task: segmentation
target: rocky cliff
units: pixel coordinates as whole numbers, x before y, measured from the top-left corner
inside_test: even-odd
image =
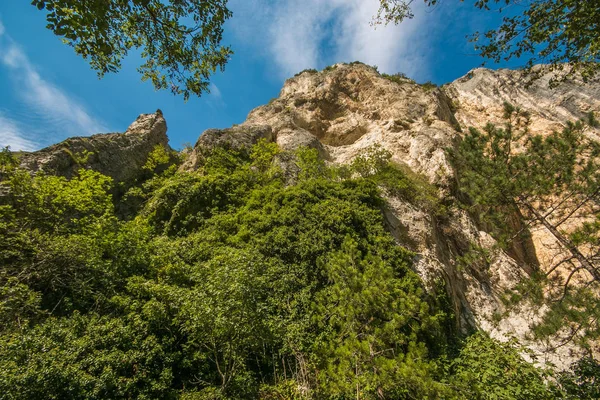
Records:
[[[415,266],[422,278],[432,286],[440,278],[444,279],[453,303],[458,325],[463,332],[479,327],[501,341],[514,337],[530,348],[541,363],[551,362],[559,368],[565,368],[581,355],[581,350],[572,345],[558,346],[554,340],[543,342],[531,339],[531,328],[544,311],[523,305],[516,309],[507,309],[500,298],[535,270],[549,268],[551,257],[547,249],[553,246],[551,235],[543,229],[532,228],[532,240],[505,251],[497,249],[495,240],[478,226],[468,214],[453,205],[454,171],[447,157],[446,149],[455,145],[469,127],[484,127],[487,123],[504,124],[503,106],[506,101],[530,113],[530,132],[542,134],[561,129],[567,122],[582,119],[590,112],[600,112],[600,80],[585,83],[576,79],[565,82],[554,88],[549,87],[550,76],[542,74],[540,79],[531,82],[522,71],[476,69],[452,83],[439,87],[418,84],[402,76],[383,76],[371,67],[357,63],[352,65],[337,64],[321,72],[307,71],[287,80],[278,98],[250,112],[245,123],[226,130],[210,130],[201,136],[183,169],[193,170],[202,154],[219,143],[241,148],[262,138],[274,141],[283,149],[291,150],[303,145],[315,148],[324,159],[331,163],[347,163],[373,145],[378,144],[392,153],[394,161],[425,177],[438,188],[440,197],[450,205],[448,217],[440,218],[423,206],[389,196],[385,212],[388,227],[399,243],[418,253]],[[489,253],[488,261],[462,266],[461,260],[475,245]],[[600,140],[600,130],[589,128],[586,133]],[[521,221],[516,217],[507,223],[519,225]]]
[[[140,115],[124,133],[97,134],[90,137],[73,137],[62,142],[32,153],[22,153],[20,160],[21,166],[33,172],[42,171],[46,173],[64,176],[69,178],[73,176],[81,166],[90,168],[110,177],[117,182],[131,182],[139,177],[150,153],[159,145],[169,149],[166,122],[160,110],[155,113]]]
[[[464,332],[480,327],[502,341],[514,336],[531,348],[540,362],[551,362],[563,369],[580,356],[581,350],[572,345],[558,346],[552,341],[541,342],[530,339],[531,327],[543,311],[524,306],[507,310],[500,298],[535,270],[548,268],[548,233],[541,229],[533,230],[532,240],[503,252],[494,241],[465,211],[456,206],[455,191],[456,179],[445,149],[453,147],[470,126],[480,127],[489,122],[502,124],[503,104],[508,102],[530,113],[532,133],[543,133],[557,129],[592,112],[600,112],[600,82],[566,81],[551,90],[548,85],[550,77],[542,74],[541,79],[531,82],[521,71],[476,69],[452,83],[439,87],[418,84],[402,76],[382,76],[373,68],[359,63],[334,65],[321,72],[307,71],[287,80],[278,98],[250,112],[245,123],[223,130],[209,130],[203,133],[181,167],[182,171],[193,171],[202,164],[202,159],[216,146],[247,147],[261,139],[276,142],[282,149],[291,150],[304,146],[315,148],[323,159],[330,163],[342,164],[350,162],[376,143],[390,152],[394,161],[407,167],[433,185],[449,211],[442,218],[426,206],[388,195],[384,213],[388,227],[398,243],[416,252],[415,269],[430,287],[443,280],[454,308],[457,326]],[[166,125],[162,113],[143,115],[123,134],[98,135],[87,138],[75,138],[22,157],[22,165],[33,171],[42,170],[71,177],[79,164],[73,154],[90,154],[85,164],[120,181],[134,180],[155,145],[167,146]],[[486,261],[465,264],[461,261],[473,246],[484,249],[489,255]],[[586,134],[600,140],[600,130],[590,128]],[[522,222],[516,217],[508,223],[517,225]]]

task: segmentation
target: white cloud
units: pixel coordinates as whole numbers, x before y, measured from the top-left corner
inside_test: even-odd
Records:
[[[417,14],[415,19],[403,21],[400,25],[379,25],[375,27],[370,24],[371,19],[377,12],[379,5],[379,1],[350,1],[348,5],[340,19],[340,26],[334,34],[337,46],[337,56],[340,60],[349,61],[359,60],[372,65],[377,65],[380,71],[390,73],[401,71],[413,77],[422,74],[427,62],[424,50],[428,47],[424,39],[428,30],[422,28],[422,20],[418,15],[420,3],[413,8]]]
[[[27,59],[20,49],[13,43],[9,41],[9,45],[0,44],[0,49],[3,51],[0,54],[0,60],[4,65],[13,69],[17,69],[21,65],[30,65]]]
[[[37,148],[35,143],[27,139],[24,133],[17,122],[0,114],[0,147],[10,146],[10,149],[14,151],[31,151]]]
[[[359,61],[378,66],[380,71],[390,73],[402,71],[416,78],[423,78],[427,73],[426,67],[428,54],[427,41],[437,17],[433,15],[427,15],[427,26],[423,17],[425,7],[419,3],[414,4],[413,10],[417,16],[413,19],[405,21],[398,26],[393,25],[372,27],[371,22],[379,7],[379,0],[291,0],[284,2],[275,2],[271,0],[232,0],[231,7],[234,13],[234,18],[230,26],[236,33],[240,40],[253,43],[258,50],[265,49],[266,55],[272,58],[281,77],[287,77],[306,68],[316,68],[342,61]]]
[[[5,28],[1,20],[0,23],[0,36],[2,36],[5,32]]]
[[[105,124],[92,116],[81,103],[57,86],[41,76],[37,69],[17,43],[6,34],[0,36],[0,65],[9,71],[11,80],[14,86],[14,96],[24,102],[28,107],[30,115],[25,123],[29,123],[35,120],[36,124],[35,130],[41,135],[47,136],[50,132],[63,132],[70,136],[79,136],[108,131]],[[39,138],[46,143],[65,138]]]
[[[210,96],[214,97],[216,99],[220,100],[222,99],[222,95],[220,90],[217,86],[216,84],[212,83],[210,85]]]
[[[315,67],[321,60],[320,49],[322,41],[325,37],[326,28],[325,23],[332,17],[338,6],[339,0],[334,0],[327,2],[316,0],[308,0],[303,2],[293,1],[285,2],[274,6],[274,14],[268,26],[268,32],[271,54],[283,72],[286,76],[300,71],[305,68]]]
[[[226,104],[223,98],[221,91],[217,85],[211,82],[209,87],[210,93],[205,99],[207,105],[216,111],[218,109],[220,109],[226,106]]]

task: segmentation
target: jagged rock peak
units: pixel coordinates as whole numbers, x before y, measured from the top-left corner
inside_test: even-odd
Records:
[[[167,133],[167,124],[159,109],[156,113],[140,115],[129,127],[125,133],[96,134],[89,137],[73,137],[62,142],[32,153],[23,153],[21,157],[21,166],[33,172],[42,171],[49,174],[64,176],[71,179],[82,166],[97,171],[111,177],[117,182],[127,182],[135,180],[140,174],[149,154],[158,144],[169,149]]]
[[[155,113],[147,114],[141,114],[128,128],[125,132],[126,135],[136,134],[140,134],[153,136],[155,135],[159,136],[166,135],[167,129],[166,121],[161,110],[159,108]]]
[[[450,167],[443,149],[451,144],[456,134],[457,123],[452,112],[450,99],[437,87],[419,85],[410,79],[398,76],[392,78],[383,76],[372,67],[358,63],[348,64],[339,64],[326,68],[323,72],[307,71],[287,80],[278,97],[267,104],[251,111],[246,121],[235,129],[239,132],[258,126],[267,126],[271,128],[273,138],[283,150],[292,150],[300,146],[316,148],[324,159],[337,163],[346,163],[376,142],[391,151],[396,161],[406,164],[417,172],[425,174],[433,181],[439,182],[447,180]]]
[[[375,68],[359,63],[333,65],[320,72],[313,70],[304,71],[286,81],[278,97],[250,112],[245,122],[235,128],[236,132],[252,131],[256,126],[269,126],[272,132],[272,137],[284,150],[292,150],[300,146],[316,148],[323,158],[334,163],[346,163],[377,142],[392,153],[394,161],[405,164],[414,171],[428,177],[431,182],[444,185],[452,181],[453,173],[444,149],[452,146],[461,135],[461,131],[471,126],[482,127],[489,123],[504,124],[503,107],[505,101],[530,112],[532,133],[542,133],[560,129],[568,121],[580,119],[591,111],[600,112],[600,78],[587,82],[575,77],[550,88],[549,83],[553,75],[541,66],[533,68],[540,78],[532,81],[526,71],[477,69],[449,84],[440,87],[430,84],[420,85],[400,74],[392,76],[380,74]],[[236,142],[236,135],[228,135],[228,142]],[[200,148],[204,145],[200,139],[196,147]]]

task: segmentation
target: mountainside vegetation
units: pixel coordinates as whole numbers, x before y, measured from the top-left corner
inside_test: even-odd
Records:
[[[327,167],[314,150],[303,148],[291,153],[281,151],[276,144],[261,141],[249,151],[215,147],[197,172],[180,172],[166,149],[155,149],[147,163],[149,175],[116,198],[112,179],[83,167],[72,180],[40,173],[33,176],[18,167],[17,156],[6,150],[0,154],[0,178],[5,194],[1,197],[0,224],[0,399],[163,399],[176,398],[187,399],[521,399],[594,398],[593,359],[555,382],[546,380],[549,373],[524,361],[518,353],[524,351],[513,342],[501,344],[480,332],[466,338],[457,333],[443,281],[436,290],[426,290],[412,267],[414,254],[398,245],[386,230],[382,214],[384,192],[419,203],[429,197],[422,185],[390,162],[389,153],[376,147],[346,167]],[[295,164],[298,172],[292,180],[281,170],[283,161]]]

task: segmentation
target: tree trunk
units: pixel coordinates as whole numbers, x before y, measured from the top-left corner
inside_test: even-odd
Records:
[[[574,258],[578,260],[582,267],[586,269],[592,276],[594,280],[600,282],[600,274],[593,264],[581,252],[574,243],[573,243],[567,238],[552,224],[529,203],[521,199],[517,202],[531,212],[537,221],[538,221],[551,232],[554,237],[571,253]]]

